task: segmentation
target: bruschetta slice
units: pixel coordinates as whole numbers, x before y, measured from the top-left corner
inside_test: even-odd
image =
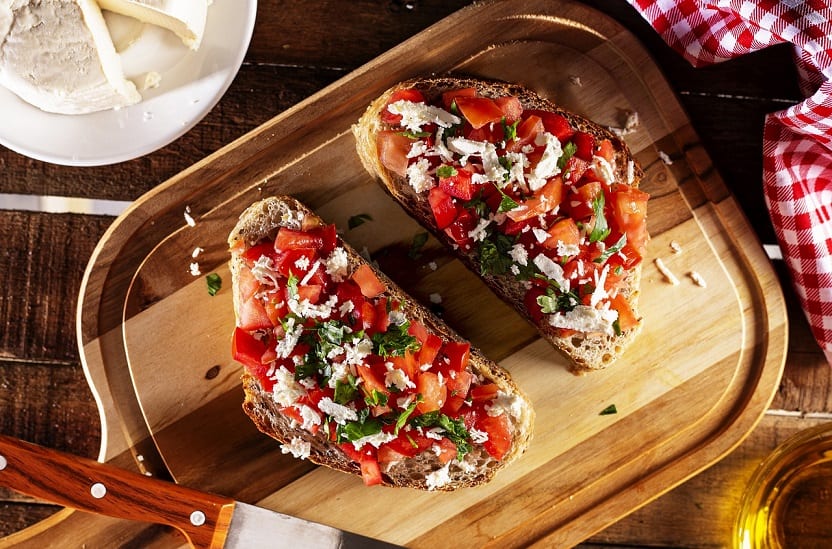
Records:
[[[231,347],[235,360],[243,365],[244,410],[260,430],[281,443],[283,452],[335,469],[360,475],[367,485],[381,484],[445,491],[482,484],[525,451],[531,437],[534,414],[530,402],[502,368],[474,348],[429,311],[411,298],[340,239],[334,225],[328,225],[293,197],[281,196],[258,201],[244,211],[229,237],[234,307],[237,319]]]
[[[520,85],[466,78],[440,77],[407,81],[391,88],[373,102],[352,129],[363,165],[404,209],[446,245],[500,296],[537,328],[542,336],[569,358],[574,374],[601,369],[613,363],[636,337],[643,323],[637,307],[641,267],[648,235],[646,227],[647,194],[638,188],[643,172],[623,141],[608,129],[559,107]]]

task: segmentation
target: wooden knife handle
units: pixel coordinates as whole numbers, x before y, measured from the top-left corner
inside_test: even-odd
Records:
[[[74,456],[16,439],[0,435],[0,485],[63,506],[113,517],[169,525],[182,531],[193,547],[223,548],[235,503],[232,499],[201,492],[171,483],[134,473],[89,459]]]

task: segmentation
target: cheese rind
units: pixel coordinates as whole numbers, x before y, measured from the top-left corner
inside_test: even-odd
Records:
[[[0,0],[0,83],[26,101],[45,111],[64,114],[80,114],[128,106],[139,102],[141,98],[133,83],[125,79],[120,61],[111,40],[99,8],[92,0]]]
[[[170,30],[180,37],[184,44],[194,50],[198,49],[201,43],[207,18],[208,0],[98,0],[99,7],[117,13],[135,18],[143,22],[161,27]]]

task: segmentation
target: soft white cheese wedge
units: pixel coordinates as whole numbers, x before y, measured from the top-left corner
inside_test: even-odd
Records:
[[[135,18],[143,22],[165,28],[170,30],[180,37],[185,45],[194,50],[198,49],[202,40],[206,22],[208,5],[208,0],[99,0],[98,4],[104,9]]]
[[[134,84],[125,78],[121,65],[98,5],[91,0],[0,0],[0,83],[28,102],[45,111],[66,114],[80,114],[132,105],[142,100]]]

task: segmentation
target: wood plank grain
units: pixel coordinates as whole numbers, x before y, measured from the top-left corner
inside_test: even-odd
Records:
[[[60,510],[60,507],[51,505],[30,504],[16,503],[0,503],[0,533],[1,538],[21,530],[38,522],[47,518]]]

